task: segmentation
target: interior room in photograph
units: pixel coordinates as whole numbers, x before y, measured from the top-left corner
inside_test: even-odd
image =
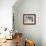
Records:
[[[36,23],[36,14],[23,14],[23,24],[26,25],[35,25]]]

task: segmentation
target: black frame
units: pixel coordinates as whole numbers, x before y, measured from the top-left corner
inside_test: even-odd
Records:
[[[26,25],[35,25],[36,23],[36,14],[23,14],[23,24]],[[27,16],[34,16],[34,21],[33,19],[34,23],[25,23],[24,21],[24,17]]]

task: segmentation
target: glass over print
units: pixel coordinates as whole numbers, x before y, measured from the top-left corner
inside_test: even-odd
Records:
[[[23,24],[27,25],[31,25],[36,24],[36,14],[24,14],[23,17]]]

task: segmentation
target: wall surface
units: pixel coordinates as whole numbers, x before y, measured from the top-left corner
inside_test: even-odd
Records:
[[[41,29],[39,28],[41,28],[40,24],[40,20],[41,10],[41,1],[39,0],[23,0],[22,4],[21,2],[20,5],[19,4],[17,8],[15,4],[14,6],[15,6],[13,10],[14,11],[14,15],[15,23],[14,21],[15,27],[15,32],[17,29],[18,32],[22,32],[23,34],[23,36],[26,40],[26,38],[29,39],[34,40],[36,45],[37,46],[41,46]],[[25,13],[30,14],[36,14],[36,25],[24,25],[23,22],[23,14],[27,14]],[[15,9],[15,7],[16,7],[16,8]]]
[[[46,0],[42,0],[41,3],[41,22],[40,20],[41,24],[41,36],[42,40],[41,38],[42,42],[42,46],[46,46]]]
[[[12,7],[16,1],[17,0],[0,0],[0,27],[8,27],[6,28],[12,29]]]

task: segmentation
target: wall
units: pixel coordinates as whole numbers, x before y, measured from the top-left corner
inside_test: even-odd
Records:
[[[19,4],[17,8],[15,4],[14,6],[16,7],[13,8],[14,14],[15,23],[14,21],[15,27],[15,32],[17,29],[18,32],[22,32],[23,34],[23,36],[26,40],[26,38],[29,39],[34,40],[36,45],[37,46],[41,46],[41,33],[40,35],[41,32],[40,27],[41,29],[40,25],[40,21],[41,9],[41,1],[39,0],[23,0],[22,4],[21,2],[20,5]],[[23,14],[25,13],[32,14],[36,14],[36,25],[24,25],[23,22]]]
[[[8,27],[6,28],[12,29],[12,7],[16,1],[17,0],[0,0],[0,27]]]
[[[42,39],[41,38],[42,44],[42,46],[46,46],[46,0],[42,0],[41,3],[41,37]]]

